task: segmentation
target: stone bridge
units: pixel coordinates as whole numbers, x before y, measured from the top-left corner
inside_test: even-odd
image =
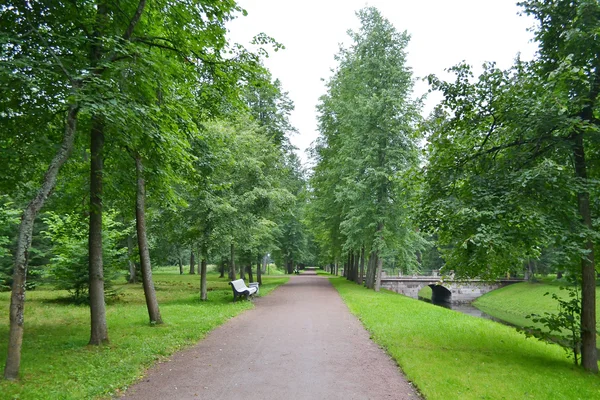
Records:
[[[428,286],[432,288],[432,302],[437,303],[443,302],[452,304],[469,303],[473,301],[477,298],[491,291],[513,283],[522,282],[522,280],[513,279],[507,280],[498,280],[493,282],[480,280],[444,280],[439,276],[417,276],[413,277],[381,277],[381,287],[416,299],[418,298],[418,293],[423,287]]]

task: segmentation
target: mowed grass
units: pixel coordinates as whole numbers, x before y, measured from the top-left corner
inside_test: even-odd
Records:
[[[512,328],[490,321],[466,315],[387,291],[377,293],[340,278],[330,278],[350,309],[370,332],[373,340],[385,349],[398,363],[410,381],[429,399],[600,399],[600,378],[575,367],[561,347],[526,338]]]
[[[481,297],[474,302],[475,306],[488,314],[514,325],[523,327],[535,325],[531,320],[526,318],[527,315],[532,314],[544,315],[546,312],[555,313],[558,311],[558,305],[556,300],[552,299],[552,293],[568,299],[568,293],[564,290],[560,290],[559,284],[537,283],[532,283],[524,282],[522,283],[516,283],[493,291]],[[600,329],[600,289],[596,287],[596,313],[597,329]],[[550,294],[546,296],[543,295],[549,292]]]
[[[0,399],[80,399],[109,398],[120,393],[142,376],[145,370],[154,363],[167,357],[176,351],[195,344],[211,330],[242,311],[253,307],[251,302],[244,301],[232,302],[232,292],[227,279],[214,274],[208,274],[209,299],[206,303],[199,300],[199,275],[180,275],[173,269],[163,269],[153,275],[164,325],[150,326],[141,284],[118,286],[119,296],[107,306],[107,319],[110,342],[108,346],[96,347],[88,346],[90,315],[88,306],[71,305],[60,300],[67,296],[66,291],[36,290],[27,293],[21,375],[21,381],[11,382],[0,379]],[[0,366],[4,367],[7,353],[9,293],[0,293],[0,357]],[[260,292],[261,297],[287,281],[289,277],[264,277]]]

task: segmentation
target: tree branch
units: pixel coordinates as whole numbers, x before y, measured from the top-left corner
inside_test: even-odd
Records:
[[[123,40],[129,41],[137,24],[139,21],[143,12],[146,2],[146,0],[140,0],[137,7],[136,11],[131,20],[123,36]]]

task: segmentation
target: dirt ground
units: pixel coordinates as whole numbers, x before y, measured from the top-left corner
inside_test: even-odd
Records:
[[[143,379],[126,392],[122,399],[227,399],[236,398],[264,400],[275,399],[418,399],[419,395],[407,381],[388,355],[369,339],[369,334],[349,311],[336,291],[325,277],[306,273],[291,277],[289,282],[265,297],[254,300],[256,307],[239,315],[213,331],[194,347],[173,355],[170,360],[151,368]]]

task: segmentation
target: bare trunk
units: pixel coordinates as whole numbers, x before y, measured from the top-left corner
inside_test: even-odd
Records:
[[[90,153],[91,157],[90,180],[90,206],[89,229],[89,289],[91,324],[90,345],[101,345],[109,342],[106,319],[106,310],[104,296],[104,283],[102,245],[102,218],[103,206],[102,202],[103,188],[103,168],[104,124],[103,118],[95,114],[92,118],[91,141]]]
[[[222,260],[220,264],[220,269],[219,267],[220,274],[219,278],[224,278],[226,262],[225,260]]]
[[[353,251],[351,251],[348,253],[347,264],[347,273],[345,274],[348,281],[353,279],[353,270],[354,258]]]
[[[235,246],[233,242],[232,242],[230,246],[230,253],[229,274],[229,279],[232,281],[236,279],[235,261],[234,256],[235,258]]]
[[[181,256],[179,254],[178,259],[179,271],[180,275],[183,275],[184,271],[183,270],[183,264]]]
[[[146,233],[145,210],[145,183],[143,173],[143,166],[140,156],[136,156],[136,162],[137,184],[136,209],[136,226],[137,230],[138,244],[140,255],[142,278],[145,298],[151,324],[162,324],[163,322],[160,313],[155,288],[153,282],[150,258]]]
[[[259,256],[257,264],[257,282],[260,284],[258,285],[262,285],[262,275],[261,260],[260,256]]]
[[[67,114],[64,134],[61,146],[49,165],[40,189],[24,210],[19,227],[17,245],[13,275],[10,309],[10,325],[7,357],[4,372],[4,378],[8,380],[14,380],[18,378],[20,368],[23,333],[25,296],[28,256],[28,251],[31,245],[34,222],[37,215],[55,186],[57,177],[60,169],[69,156],[72,150],[76,131],[77,114],[79,109],[77,105],[70,105]]]
[[[248,281],[250,282],[254,282],[253,275],[252,266],[251,262],[247,267],[248,277]]]
[[[200,272],[201,278],[200,282],[201,300],[206,302],[207,298],[207,262],[205,256],[203,256],[201,261],[200,268]]]
[[[193,248],[190,252],[190,263],[189,274],[195,275],[195,258],[193,250]]]
[[[596,294],[594,252],[594,247],[590,237],[586,238],[585,247],[588,252],[587,256],[582,258],[581,262],[582,278],[582,308],[581,312],[582,346],[581,352],[582,360],[582,366],[587,370],[596,373],[598,372],[598,364],[596,342],[596,309],[595,298]],[[574,149],[574,160],[576,176],[580,179],[583,184],[587,184],[587,170],[584,147],[583,134],[579,133],[575,138]],[[592,230],[592,222],[590,208],[589,193],[586,189],[578,193],[578,206],[582,221],[586,228]]]
[[[242,264],[240,267],[240,279],[245,280],[246,278],[246,274],[245,276],[246,270],[246,265]]]
[[[365,250],[363,246],[361,249],[360,261],[360,265],[359,274],[357,282],[358,283],[361,285],[363,284],[364,277],[365,257]]]
[[[132,235],[128,235],[127,240],[128,252],[128,256],[129,276],[128,283],[133,284],[137,282],[136,270],[136,266],[134,261],[133,260],[133,250]]]
[[[371,282],[372,282],[371,278],[371,274],[373,262],[373,254],[372,251],[369,255],[366,272],[365,277],[365,286],[368,288],[372,288]]]
[[[383,261],[382,257],[378,256],[377,259],[377,264],[375,273],[375,277],[374,290],[379,293],[381,286],[381,279],[382,265]]]

